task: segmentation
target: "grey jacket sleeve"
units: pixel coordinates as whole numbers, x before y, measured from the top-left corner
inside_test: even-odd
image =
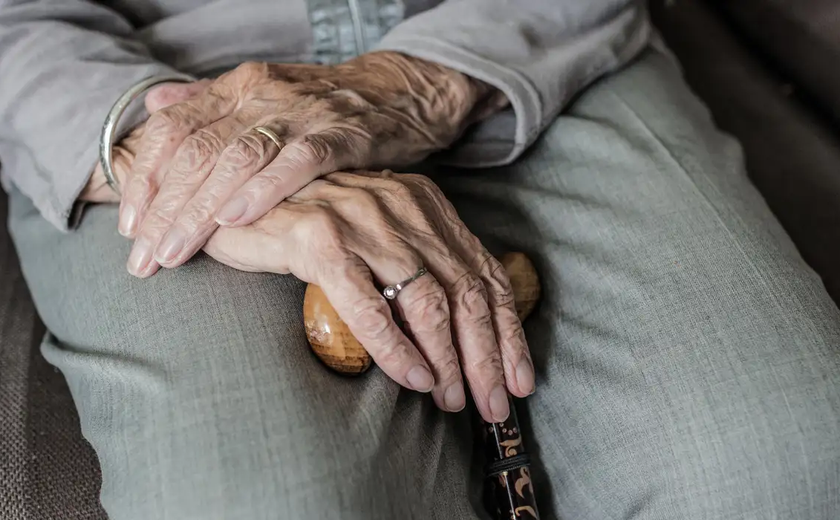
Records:
[[[645,47],[652,32],[643,0],[446,0],[435,8],[407,19],[384,37],[378,48],[400,52],[450,67],[493,85],[506,95],[512,108],[488,119],[473,129],[444,157],[449,163],[471,167],[495,166],[510,163],[526,149],[577,93],[597,78],[625,64]]]
[[[147,50],[130,36],[133,30],[128,22],[106,7],[82,0],[0,0],[0,154],[4,161],[4,183],[11,182],[34,202],[45,218],[62,230],[68,229],[68,220],[77,197],[85,185],[97,158],[97,142],[102,123],[112,103],[133,84],[146,76],[175,72],[151,58]],[[138,122],[142,115],[137,110],[125,116],[126,126]]]

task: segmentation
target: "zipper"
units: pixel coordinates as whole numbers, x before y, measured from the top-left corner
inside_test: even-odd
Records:
[[[367,52],[364,27],[363,26],[361,15],[361,8],[358,0],[347,0],[350,15],[354,28],[354,36],[357,55]]]

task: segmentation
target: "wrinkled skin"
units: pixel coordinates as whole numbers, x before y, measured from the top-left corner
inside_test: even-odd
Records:
[[[384,372],[404,387],[431,394],[442,410],[458,411],[466,405],[462,370],[483,419],[499,422],[509,415],[507,391],[522,398],[534,391],[534,371],[506,273],[475,236],[468,231],[438,187],[424,176],[383,172],[332,173],[309,183],[251,223],[219,227],[203,244],[204,250],[222,263],[241,270],[293,274],[300,279],[320,285],[339,314]],[[199,97],[210,83],[164,85],[151,91],[146,99],[147,108],[153,113]],[[149,129],[148,123],[137,128],[114,148],[115,173],[124,185]],[[403,289],[393,304],[404,320],[405,334],[394,321],[389,304],[376,287],[395,283],[411,276],[421,264],[430,272]],[[119,199],[105,184],[101,170],[98,166],[80,199],[96,202],[115,202]]]
[[[119,232],[136,240],[128,261],[129,273],[143,278],[152,275],[160,266],[177,267],[198,251],[219,225],[246,225],[319,176],[343,169],[396,167],[412,164],[452,143],[469,123],[499,108],[503,103],[493,89],[451,69],[395,53],[370,53],[336,66],[246,63],[212,82],[199,95],[155,112],[147,123],[121,197]],[[283,143],[281,148],[252,128],[262,125],[274,131]]]
[[[420,391],[432,391],[436,403],[444,410],[457,411],[464,407],[462,368],[479,410],[486,421],[503,421],[509,414],[506,389],[523,398],[534,390],[534,373],[521,324],[515,311],[511,286],[503,267],[467,229],[438,187],[425,176],[384,172],[333,173],[311,183],[249,226],[219,229],[205,246],[205,251],[221,262],[241,270],[286,273],[319,285],[342,319],[384,372],[403,386]],[[411,338],[403,333],[392,318],[390,306],[373,283],[390,284],[410,277],[423,264],[431,275],[422,276],[402,290],[394,301]]]
[[[192,83],[166,83],[158,85],[149,90],[145,97],[145,107],[149,113],[154,113],[169,106],[192,99],[202,92],[211,81],[202,80]],[[145,123],[141,123],[112,147],[112,162],[113,172],[120,184],[124,186],[141,143],[146,127]],[[103,203],[109,203],[120,202],[120,197],[108,186],[100,163],[98,161],[88,182],[77,199],[84,202]]]
[[[290,273],[305,281],[318,284],[338,313],[381,368],[400,385],[422,392],[431,391],[438,406],[445,411],[458,411],[466,404],[461,369],[484,420],[502,422],[509,413],[505,389],[522,398],[534,391],[534,371],[520,322],[516,315],[510,282],[503,268],[465,226],[438,187],[425,176],[384,172],[334,173],[314,181],[248,226],[218,228],[203,249],[217,260],[236,269],[257,272]],[[409,336],[402,332],[392,317],[391,309],[377,287],[403,280],[412,275],[421,264],[430,272],[401,290],[395,302]],[[126,161],[114,164],[118,178],[128,174]],[[137,141],[126,138],[121,147]],[[128,158],[133,153],[128,148],[122,153]],[[105,183],[101,177],[90,186]]]

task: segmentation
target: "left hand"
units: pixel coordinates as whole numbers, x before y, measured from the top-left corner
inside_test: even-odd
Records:
[[[136,239],[128,263],[129,272],[140,277],[150,276],[161,266],[174,267],[189,259],[221,224],[244,225],[252,222],[317,177],[340,169],[394,167],[412,164],[452,143],[468,124],[488,108],[478,102],[493,95],[491,87],[439,65],[392,52],[369,53],[337,66],[246,63],[217,79],[197,98],[168,107],[151,116],[124,191],[120,212],[120,233]],[[280,150],[269,138],[252,129],[262,125],[274,131],[282,141]]]
[[[455,412],[465,407],[463,373],[481,416],[488,422],[503,422],[509,415],[507,392],[522,398],[535,391],[534,372],[522,326],[517,316],[511,284],[506,271],[461,221],[454,208],[433,181],[420,175],[357,171],[353,173],[332,173],[309,184],[249,226],[217,229],[203,249],[218,261],[241,270],[292,274],[301,280],[318,284],[342,320],[385,373],[408,389],[430,392],[441,409]],[[379,287],[399,282],[416,273],[421,265],[429,272],[406,285],[390,302],[402,318],[403,328],[399,327]]]

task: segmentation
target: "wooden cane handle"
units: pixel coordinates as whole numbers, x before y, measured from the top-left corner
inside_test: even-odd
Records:
[[[348,375],[357,375],[366,371],[371,366],[371,357],[352,334],[347,326],[338,315],[318,285],[309,284],[306,290],[303,311],[305,328],[309,342],[315,354],[330,368],[340,373]],[[536,271],[530,259],[523,253],[513,252],[502,255],[499,259],[510,279],[513,290],[516,310],[521,322],[529,315],[535,306],[540,294],[540,285]]]

